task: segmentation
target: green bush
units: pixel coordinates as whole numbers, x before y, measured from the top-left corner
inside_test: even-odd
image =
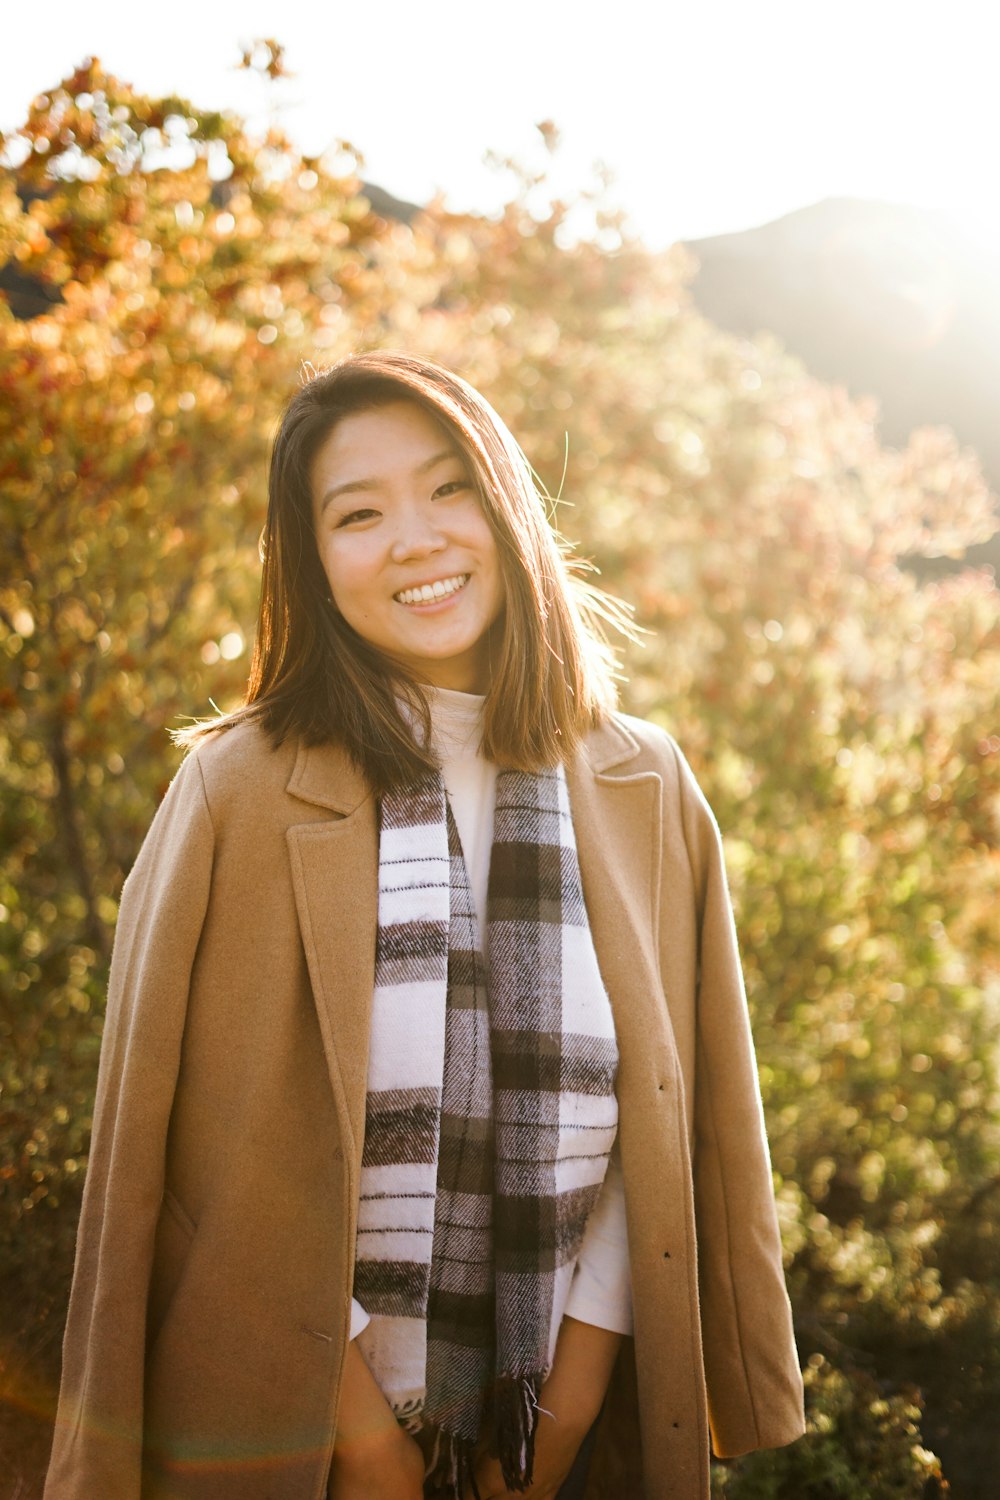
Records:
[[[883,1396],[872,1377],[855,1369],[848,1372],[837,1370],[819,1356],[812,1356],[806,1369],[807,1434],[793,1447],[754,1454],[714,1473],[713,1496],[720,1500],[927,1500],[950,1493],[937,1459],[922,1446],[920,1435],[921,1401],[915,1389]]]

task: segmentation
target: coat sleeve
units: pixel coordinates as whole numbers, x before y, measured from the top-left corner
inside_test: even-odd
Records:
[[[718,825],[692,773],[678,750],[684,834],[692,869],[700,924],[699,931],[694,1126],[695,1213],[699,1229],[699,1278],[703,1340],[713,1445],[719,1457],[729,1457],[761,1447],[778,1447],[799,1437],[804,1429],[802,1385],[785,1285],[769,1155],[740,960]]]
[[[90,1153],[63,1356],[63,1377],[44,1500],[139,1500],[141,1488],[143,1393],[147,1304],[156,1230],[164,1192],[166,1141],[180,1058],[190,976],[207,908],[213,864],[214,836],[197,754],[184,763],[162,803],[123,890],[113,954]]]

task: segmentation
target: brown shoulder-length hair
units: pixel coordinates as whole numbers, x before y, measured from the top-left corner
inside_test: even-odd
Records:
[[[419,684],[400,666],[357,635],[331,603],[314,531],[310,468],[320,446],[345,416],[403,400],[417,403],[441,424],[466,460],[497,543],[506,598],[491,650],[493,667],[484,709],[483,753],[497,764],[531,771],[558,763],[615,706],[614,661],[602,634],[606,622],[629,632],[628,608],[595,588],[553,529],[526,460],[499,415],[472,386],[440,365],[402,353],[378,351],[354,355],[321,372],[312,371],[287,404],[271,453],[268,512],[261,543],[263,573],[257,632],[245,705],[231,713],[175,732],[182,745],[248,720],[259,721],[277,744],[292,734],[310,743],[334,740],[342,744],[378,791],[413,780],[435,764],[418,740],[427,738],[428,708]],[[416,737],[399,699],[407,701],[425,732]]]

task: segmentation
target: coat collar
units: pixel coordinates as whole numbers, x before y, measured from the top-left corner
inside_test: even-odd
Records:
[[[583,743],[581,754],[583,760],[595,775],[609,772],[630,761],[640,752],[640,745],[627,727],[621,716],[617,715],[609,718],[590,734]]]
[[[347,816],[357,810],[371,795],[371,790],[363,774],[343,749],[335,744],[327,743],[309,745],[300,740],[286,791],[299,800]]]
[[[296,799],[347,816],[354,812],[371,794],[364,775],[342,748],[332,744],[308,745],[300,741],[287,787],[288,793]],[[618,716],[608,719],[588,735],[579,752],[580,761],[596,775],[602,775],[624,765],[638,754],[640,746]]]

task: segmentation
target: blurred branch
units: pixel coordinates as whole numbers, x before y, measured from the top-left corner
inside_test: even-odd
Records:
[[[840,1365],[851,1364],[861,1367],[874,1368],[876,1363],[872,1355],[865,1350],[846,1343],[834,1335],[818,1317],[797,1316],[795,1322],[796,1342],[801,1351],[811,1348],[815,1350],[821,1350],[836,1360]]]
[[[49,748],[56,779],[56,804],[60,828],[66,851],[68,865],[86,909],[85,929],[89,943],[106,961],[110,959],[110,944],[107,932],[97,913],[94,887],[83,841],[81,816],[76,800],[70,773],[70,752],[66,742],[64,722],[61,717],[54,719]]]
[[[989,1196],[1000,1188],[1000,1175],[996,1175],[982,1183],[971,1196],[961,1210],[963,1216],[970,1216],[976,1214]]]
[[[150,624],[143,637],[143,650],[146,655],[162,640],[173,622],[177,620],[185,609],[196,581],[190,573],[180,584],[169,605],[165,610],[159,624]]]

